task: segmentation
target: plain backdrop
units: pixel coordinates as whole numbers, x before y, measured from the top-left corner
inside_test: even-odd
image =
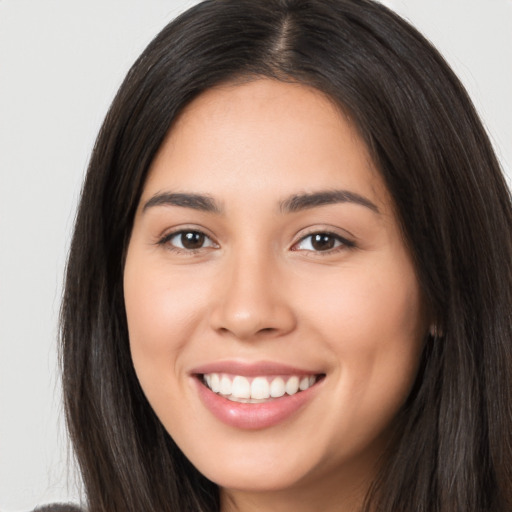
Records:
[[[56,349],[57,321],[61,295],[62,278],[76,204],[92,145],[108,106],[130,65],[156,33],[174,16],[195,2],[190,0],[0,0],[0,511],[5,512],[29,511],[37,504],[63,500],[79,500],[79,481],[70,458],[62,416]],[[466,85],[488,129],[505,170],[510,178],[512,165],[512,0],[386,0],[387,4],[411,21],[436,44]]]

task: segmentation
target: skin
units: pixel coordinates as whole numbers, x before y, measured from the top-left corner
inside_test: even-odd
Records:
[[[196,467],[221,487],[222,511],[349,511],[358,509],[389,439],[394,420],[413,384],[429,322],[416,275],[393,210],[393,202],[356,129],[333,103],[318,91],[305,86],[262,79],[243,84],[228,84],[205,92],[186,108],[168,135],[152,165],[136,215],[125,266],[124,285],[131,351],[135,369],[145,394],[165,428]],[[200,401],[192,368],[221,360],[277,362],[326,374],[305,406],[281,423],[257,430],[234,428],[218,420]],[[341,189],[363,197],[369,205],[346,201],[283,212],[282,203],[293,195]],[[206,194],[215,201],[220,211],[204,211],[185,206],[158,204],[144,208],[148,200],[162,192]],[[179,247],[181,236],[164,237],[181,229],[206,233],[205,243],[194,251]],[[332,233],[333,248],[315,250],[310,233]]]

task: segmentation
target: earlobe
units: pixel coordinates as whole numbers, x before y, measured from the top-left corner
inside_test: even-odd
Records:
[[[440,328],[436,322],[433,322],[430,326],[429,330],[429,334],[432,338],[437,339],[438,339],[443,337],[443,333],[441,328]]]

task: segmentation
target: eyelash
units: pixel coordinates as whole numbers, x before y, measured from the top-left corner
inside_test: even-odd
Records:
[[[296,251],[300,251],[302,250],[314,253],[316,255],[325,256],[334,254],[344,250],[351,249],[356,247],[355,243],[335,233],[327,231],[320,231],[322,230],[309,233],[301,237],[299,241],[292,246],[292,250]],[[295,249],[295,247],[309,239],[311,239],[316,236],[328,237],[335,242],[333,243],[338,243],[338,245],[331,248],[323,251],[319,250],[303,249]],[[312,240],[309,244],[312,245]]]
[[[158,241],[158,245],[166,246],[170,251],[182,254],[182,253],[189,254],[195,254],[204,249],[210,247],[219,247],[208,235],[203,232],[199,230],[193,229],[181,229],[167,234]],[[170,243],[172,239],[181,235],[181,237],[188,234],[197,235],[204,237],[204,240],[208,240],[212,244],[207,247],[201,247],[192,249],[184,247],[178,247]]]
[[[327,231],[315,231],[302,236],[300,240],[293,244],[291,251],[308,251],[322,256],[327,255],[331,255],[340,251],[355,248],[355,243],[335,233]],[[213,241],[211,237],[199,230],[191,229],[181,229],[167,234],[158,241],[158,245],[166,246],[173,252],[192,255],[197,253],[204,249],[209,247],[218,248],[218,244]],[[183,237],[185,235],[198,235],[211,243],[205,247],[194,248],[178,247],[170,243],[172,239],[179,236]],[[338,245],[323,251],[322,250],[302,249],[294,248],[315,236],[327,237],[337,243]]]

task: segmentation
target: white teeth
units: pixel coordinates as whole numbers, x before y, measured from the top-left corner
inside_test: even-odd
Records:
[[[253,380],[251,387],[251,398],[256,399],[268,399],[270,396],[270,386],[266,378],[262,377],[258,377]]]
[[[236,376],[233,380],[231,393],[234,397],[241,398],[251,398],[251,385],[247,378],[240,376]]]
[[[296,394],[299,388],[299,378],[295,376],[292,377],[290,377],[286,383],[285,389],[287,394],[290,395]]]
[[[263,401],[272,398],[280,398],[286,394],[293,395],[300,391],[305,391],[315,383],[317,379],[314,375],[301,377],[297,376],[291,376],[286,379],[280,376],[273,377],[259,376],[251,379],[243,376],[232,376],[225,374],[212,373],[203,375],[204,383],[214,392],[236,401]]]
[[[308,377],[305,377],[300,380],[299,387],[300,390],[303,391],[309,388],[310,386]]]
[[[270,396],[274,398],[282,397],[285,393],[285,384],[284,380],[280,377],[277,377],[272,380],[270,387]]]
[[[211,380],[211,386],[209,383],[209,387],[217,394],[220,390],[220,379],[218,374],[214,373],[214,374],[209,375]],[[207,379],[207,383],[208,385],[208,381]]]
[[[220,390],[219,392],[224,395],[231,395],[232,393],[232,382],[230,378],[226,376],[223,376],[220,381]]]

